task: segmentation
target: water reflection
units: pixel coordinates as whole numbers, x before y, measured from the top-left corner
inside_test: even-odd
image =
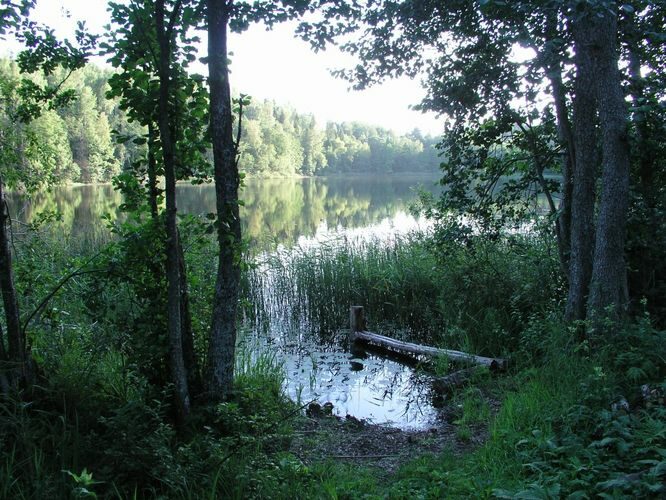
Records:
[[[243,348],[255,353],[268,352],[275,356],[276,361],[282,364],[286,378],[286,392],[293,400],[303,403],[315,400],[322,405],[328,402],[333,403],[333,414],[342,417],[349,415],[374,423],[409,429],[420,429],[434,424],[438,417],[437,410],[433,407],[428,376],[417,372],[411,367],[397,361],[367,353],[361,359],[343,349],[344,341],[336,342],[337,347],[324,349],[312,341],[302,340],[293,343],[284,338],[264,337],[249,333],[241,340]]]
[[[414,230],[426,228],[427,222],[399,211],[395,216],[361,228],[329,228],[324,221],[311,237],[300,236],[295,246],[283,246],[260,257],[254,276],[252,297],[261,299],[254,304],[257,317],[248,319],[246,324],[250,329],[241,342],[246,352],[272,355],[284,366],[286,377],[286,391],[290,397],[304,403],[315,400],[321,405],[328,402],[333,403],[333,413],[342,417],[349,415],[376,423],[408,429],[420,429],[436,424],[439,412],[433,407],[429,376],[414,369],[416,364],[414,359],[396,355],[389,357],[352,347],[341,329],[347,326],[343,320],[331,325],[322,324],[322,319],[309,315],[312,304],[298,303],[304,298],[297,291],[298,286],[289,270],[294,268],[290,263],[308,248],[324,246],[330,248],[339,244],[352,245],[375,241],[388,242]],[[325,306],[337,312],[324,315],[329,318],[346,318],[351,296],[345,296]]]
[[[323,224],[329,228],[360,228],[394,216],[399,212],[407,210],[409,203],[416,199],[416,187],[420,185],[432,192],[436,179],[432,176],[397,176],[389,177],[318,178],[296,179],[249,179],[241,193],[244,204],[242,214],[244,234],[255,248],[268,249],[278,244],[292,245],[302,236],[313,236]],[[16,194],[9,196],[12,215],[24,222],[29,222],[39,213],[54,211],[61,215],[63,232],[74,236],[95,234],[106,230],[102,217],[107,214],[114,220],[121,216],[118,208],[122,202],[122,196],[109,185],[89,186],[57,187],[48,192],[39,193],[29,199]],[[205,214],[215,212],[215,194],[213,185],[192,185],[179,183],[177,194],[179,211],[184,214]]]

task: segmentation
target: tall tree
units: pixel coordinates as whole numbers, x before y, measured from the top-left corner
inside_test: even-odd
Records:
[[[594,319],[610,314],[615,320],[623,315],[628,302],[627,269],[624,257],[627,211],[629,200],[629,144],[627,111],[619,67],[618,30],[619,4],[612,2],[608,5],[602,2],[585,12],[578,29],[593,34],[585,45],[578,44],[576,50],[589,52],[595,67],[594,87],[596,96],[601,136],[600,147],[602,154],[601,192],[595,239],[595,247],[588,305],[588,317]]]
[[[363,63],[342,74],[361,87],[394,75],[426,73],[427,95],[420,107],[440,112],[450,117],[445,143],[444,183],[448,186],[439,208],[469,211],[491,228],[522,213],[518,208],[525,189],[531,185],[546,196],[558,241],[563,273],[570,280],[566,314],[569,319],[593,318],[612,310],[616,319],[626,307],[625,223],[629,198],[629,138],[625,91],[630,90],[640,99],[641,65],[631,64],[631,50],[652,55],[642,60],[655,69],[661,65],[658,47],[663,47],[664,2],[632,2],[561,0],[530,2],[490,0],[463,0],[452,2],[387,0],[380,2],[365,2],[363,8],[353,9],[351,27],[364,30],[364,36],[342,45],[344,49],[359,56]],[[318,48],[341,31],[323,22],[301,25],[300,33]],[[560,170],[563,179],[559,186],[544,178],[547,169]],[[531,49],[533,55],[517,60],[514,50],[520,46]],[[549,95],[552,103],[542,111],[537,105],[539,95]],[[619,41],[625,40],[628,56],[620,63]],[[562,203],[556,207],[552,191],[560,191]],[[635,127],[639,139],[646,126]]]
[[[217,229],[219,249],[208,356],[208,390],[213,400],[222,400],[228,397],[233,384],[238,293],[240,274],[241,229],[240,225],[238,193],[240,179],[238,171],[237,148],[233,138],[231,100],[229,77],[227,39],[228,28],[233,2],[229,0],[207,0],[209,85],[210,89],[210,114],[213,151],[217,217]]]
[[[166,209],[166,274],[168,287],[167,298],[167,308],[170,363],[176,398],[177,411],[181,422],[189,415],[191,407],[183,349],[182,331],[180,266],[178,240],[176,188],[175,146],[172,137],[172,109],[169,103],[172,91],[172,69],[173,47],[177,35],[175,24],[179,17],[182,2],[176,1],[167,17],[165,0],[156,0],[154,10],[158,48],[157,74],[159,79],[158,114],[158,124],[161,141],[165,181]]]
[[[207,0],[208,55],[210,96],[210,117],[213,151],[217,215],[217,232],[219,248],[217,273],[213,303],[213,310],[209,340],[207,385],[210,399],[214,401],[224,400],[229,396],[233,383],[238,295],[241,257],[241,235],[238,191],[240,183],[238,168],[238,145],[241,134],[241,124],[239,120],[237,140],[233,139],[232,106],[229,79],[227,40],[228,29],[244,32],[251,22],[263,21],[269,27],[278,22],[299,16],[314,6],[307,2],[296,0],[282,0],[278,2],[235,2],[231,0]],[[239,115],[242,116],[242,100]]]
[[[196,1],[133,1],[128,5],[112,3],[113,20],[119,27],[106,47],[114,65],[124,70],[111,78],[110,97],[121,96],[121,107],[134,119],[146,128],[142,137],[119,136],[120,141],[130,140],[147,146],[146,157],[136,164],[133,173],[127,172],[117,180],[128,197],[139,201],[136,208],[145,200],[154,226],[161,228],[163,223],[160,217],[158,175],[164,175],[166,199],[164,245],[164,268],[152,270],[159,283],[163,271],[166,282],[166,301],[169,367],[174,388],[176,415],[182,423],[191,411],[191,392],[198,393],[200,385],[198,363],[194,350],[184,256],[177,223],[176,180],[188,178],[199,179],[208,175],[203,155],[207,144],[204,134],[204,125],[207,120],[207,94],[202,77],[187,74],[187,65],[195,59],[193,42],[197,39],[188,33],[200,22],[200,6]],[[140,185],[140,193],[133,192]]]

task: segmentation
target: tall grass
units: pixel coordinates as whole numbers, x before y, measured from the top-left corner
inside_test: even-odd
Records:
[[[515,236],[490,244],[481,240],[468,247],[460,247],[442,256],[427,234],[416,233],[390,241],[335,239],[314,246],[300,247],[269,256],[248,272],[246,279],[248,302],[253,305],[251,317],[256,323],[279,323],[285,330],[304,329],[329,340],[336,331],[348,327],[349,305],[364,305],[370,329],[386,331],[406,339],[443,344],[453,348],[470,347],[482,353],[498,354],[517,347],[518,333],[528,322],[530,315],[549,309],[559,283],[553,278],[555,262],[547,245],[532,236]]]

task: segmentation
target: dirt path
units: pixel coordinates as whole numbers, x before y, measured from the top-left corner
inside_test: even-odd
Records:
[[[311,464],[329,460],[344,461],[361,466],[374,466],[385,472],[387,476],[392,474],[402,465],[414,459],[427,454],[439,454],[447,450],[456,453],[463,453],[483,443],[487,436],[487,423],[466,427],[466,433],[459,432],[459,426],[454,423],[458,416],[456,411],[452,410],[440,423],[425,430],[406,430],[367,423],[350,416],[344,418],[320,415],[305,417],[297,423],[290,451],[306,464]]]

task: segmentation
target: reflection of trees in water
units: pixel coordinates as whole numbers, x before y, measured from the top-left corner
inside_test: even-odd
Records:
[[[114,191],[112,185],[83,185],[85,186],[58,187],[29,197],[15,193],[11,195],[9,200],[12,216],[23,222],[31,222],[40,214],[47,212],[57,212],[62,219],[61,226],[64,234],[69,235],[75,238],[96,235],[106,231],[103,216],[109,213],[113,220],[118,216],[118,208],[122,199],[120,193]]]
[[[311,236],[324,221],[330,227],[362,227],[394,215],[415,197],[412,187],[421,183],[427,187],[433,184],[433,178],[403,176],[380,178],[373,177],[294,179],[249,179],[241,194],[245,205],[242,210],[244,233],[254,245],[262,246],[272,243],[292,244],[300,235]],[[46,211],[56,211],[63,216],[63,231],[75,237],[98,234],[105,229],[102,215],[109,214],[116,219],[122,198],[110,185],[59,187],[31,198],[15,195],[10,198],[13,213],[22,221],[29,222],[39,213]],[[181,213],[203,214],[215,211],[214,186],[181,184],[178,188],[178,208]]]

